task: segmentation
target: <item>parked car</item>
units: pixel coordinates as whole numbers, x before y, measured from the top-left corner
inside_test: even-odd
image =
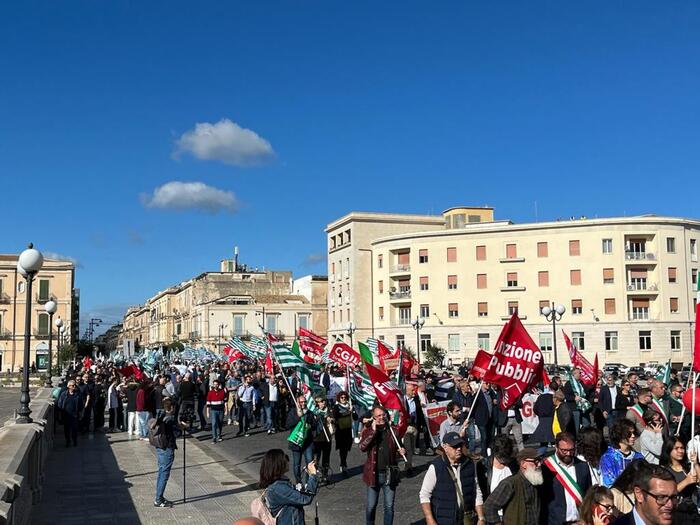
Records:
[[[645,371],[643,367],[639,366],[633,366],[632,368],[631,366],[628,373],[634,373],[638,375],[639,376],[641,376],[645,374]]]

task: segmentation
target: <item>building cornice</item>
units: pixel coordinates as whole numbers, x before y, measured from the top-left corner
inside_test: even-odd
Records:
[[[358,212],[354,211],[328,224],[325,230],[326,233],[346,225],[352,222],[367,222],[380,223],[403,224],[414,224],[418,223],[427,224],[444,225],[445,220],[444,217],[437,215],[423,215],[401,214],[378,213],[372,212]]]

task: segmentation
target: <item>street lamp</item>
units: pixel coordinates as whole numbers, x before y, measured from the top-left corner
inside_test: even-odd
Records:
[[[16,423],[32,423],[30,406],[29,375],[31,327],[32,310],[31,312],[32,288],[33,279],[42,267],[44,259],[42,253],[33,248],[33,244],[29,243],[28,248],[19,255],[17,268],[19,273],[24,276],[27,282],[26,298],[25,329],[24,351],[23,362],[23,375],[20,399],[20,408],[17,414]]]
[[[55,325],[57,329],[58,338],[57,347],[57,366],[59,369],[59,376],[62,371],[60,364],[60,350],[63,343],[63,333],[65,329],[63,326],[63,322],[60,317],[55,320]],[[52,362],[50,356],[50,364]]]
[[[350,346],[352,349],[353,345],[353,335],[356,330],[356,326],[351,322],[349,322],[347,326],[347,328],[346,333],[349,335],[350,339]]]
[[[217,353],[221,352],[222,341],[224,333],[224,331],[227,326],[226,324],[222,323],[221,323],[218,328],[219,328],[219,333],[218,331],[219,338],[218,342]]]
[[[561,320],[566,311],[566,307],[560,304],[556,305],[552,302],[551,306],[546,306],[542,308],[541,313],[546,317],[547,321],[552,323],[553,348],[554,356],[554,365],[558,367],[556,336],[556,322]]]
[[[53,316],[57,310],[57,306],[56,301],[50,300],[45,303],[44,307],[45,311],[49,314],[49,321],[48,326],[49,336],[48,363],[47,378],[44,387],[52,387],[52,352]]]
[[[420,354],[420,331],[423,326],[425,322],[424,318],[418,316],[411,322],[411,324],[416,331],[417,351],[417,360],[419,367],[421,363]]]

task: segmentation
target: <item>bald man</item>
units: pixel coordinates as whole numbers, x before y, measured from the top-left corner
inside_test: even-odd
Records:
[[[253,517],[245,517],[236,521],[233,525],[264,525],[264,524],[260,519]]]

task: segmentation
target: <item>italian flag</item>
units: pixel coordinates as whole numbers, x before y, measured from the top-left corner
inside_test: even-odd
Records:
[[[374,358],[372,353],[369,347],[361,342],[358,342],[358,345],[362,361],[371,365],[374,365]]]

